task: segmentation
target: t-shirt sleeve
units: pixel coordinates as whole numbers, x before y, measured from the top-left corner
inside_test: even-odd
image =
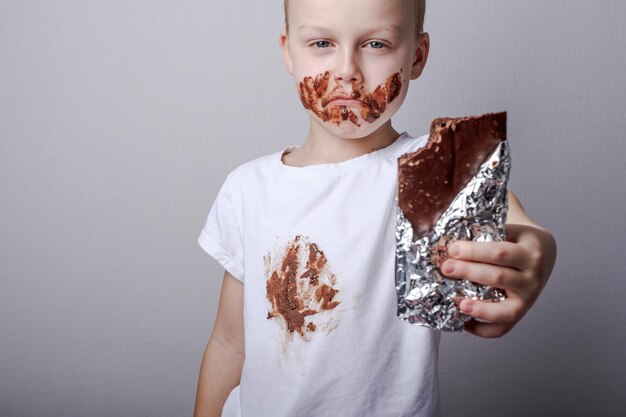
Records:
[[[231,172],[226,179],[218,193],[198,238],[198,244],[227,271],[240,282],[244,283],[244,253],[242,225],[241,186],[235,175]]]

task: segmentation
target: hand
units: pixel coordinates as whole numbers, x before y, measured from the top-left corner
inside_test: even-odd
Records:
[[[458,241],[450,245],[448,252],[449,258],[442,264],[442,273],[451,278],[463,279],[502,289],[506,292],[506,300],[499,303],[467,299],[461,300],[460,310],[474,318],[465,323],[464,329],[477,336],[489,338],[502,336],[510,331],[523,317],[535,302],[547,282],[553,266],[556,255],[556,244],[554,238],[545,230],[526,224],[506,224],[507,241],[482,243],[465,241]]]

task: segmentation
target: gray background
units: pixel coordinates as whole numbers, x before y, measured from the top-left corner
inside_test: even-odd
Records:
[[[0,15],[0,416],[180,416],[192,414],[199,365],[214,319],[223,270],[196,245],[196,238],[225,175],[243,161],[302,142],[308,123],[280,57],[277,38],[282,22],[282,1],[49,1],[1,0]],[[429,2],[426,25],[432,40],[432,52],[423,77],[414,83],[394,126],[416,135],[426,132],[432,118],[507,110],[514,163],[512,186],[533,218],[551,230],[559,241],[559,257],[552,279],[533,310],[507,337],[489,341],[464,334],[444,335],[440,354],[444,416],[616,416],[624,414],[626,289],[622,261],[625,209],[626,3],[620,0],[438,1]]]

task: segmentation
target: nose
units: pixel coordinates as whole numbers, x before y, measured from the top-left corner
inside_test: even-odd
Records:
[[[358,56],[352,50],[346,49],[338,54],[335,70],[335,79],[337,82],[352,83],[360,82],[363,80],[358,61]]]

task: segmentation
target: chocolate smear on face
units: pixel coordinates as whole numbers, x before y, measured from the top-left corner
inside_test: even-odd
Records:
[[[318,325],[325,325],[330,318],[323,313],[333,310],[342,302],[338,298],[339,290],[333,287],[336,283],[336,276],[328,270],[327,259],[324,253],[317,244],[311,242],[305,237],[297,236],[287,244],[276,268],[268,268],[266,284],[267,298],[271,305],[267,318],[280,320],[284,325],[288,337],[297,332],[306,341],[309,333],[316,332]],[[264,259],[272,259],[269,255]]]
[[[338,96],[348,96],[361,102],[359,114],[362,119],[370,123],[375,122],[387,108],[388,104],[392,102],[400,93],[402,86],[401,70],[389,76],[383,84],[377,86],[373,92],[367,92],[363,86],[353,83],[351,92],[342,92],[339,85],[329,91],[330,70],[312,77],[307,76],[299,83],[300,99],[306,109],[311,110],[321,121],[339,124],[343,121],[349,121],[360,127],[357,114],[350,107],[343,105],[332,105],[332,100]]]
[[[506,112],[471,117],[457,118],[439,118],[432,122],[428,144],[416,152],[405,154],[398,159],[398,203],[404,215],[410,222],[414,231],[414,240],[427,235],[457,195],[476,174],[480,166],[493,152],[499,144],[506,139]]]
[[[392,102],[399,94],[401,89],[402,83],[400,73],[396,73],[387,78],[385,85],[379,85],[372,94],[365,97],[364,100],[367,105],[361,112],[362,118],[370,123],[375,121],[385,111],[387,104]]]

